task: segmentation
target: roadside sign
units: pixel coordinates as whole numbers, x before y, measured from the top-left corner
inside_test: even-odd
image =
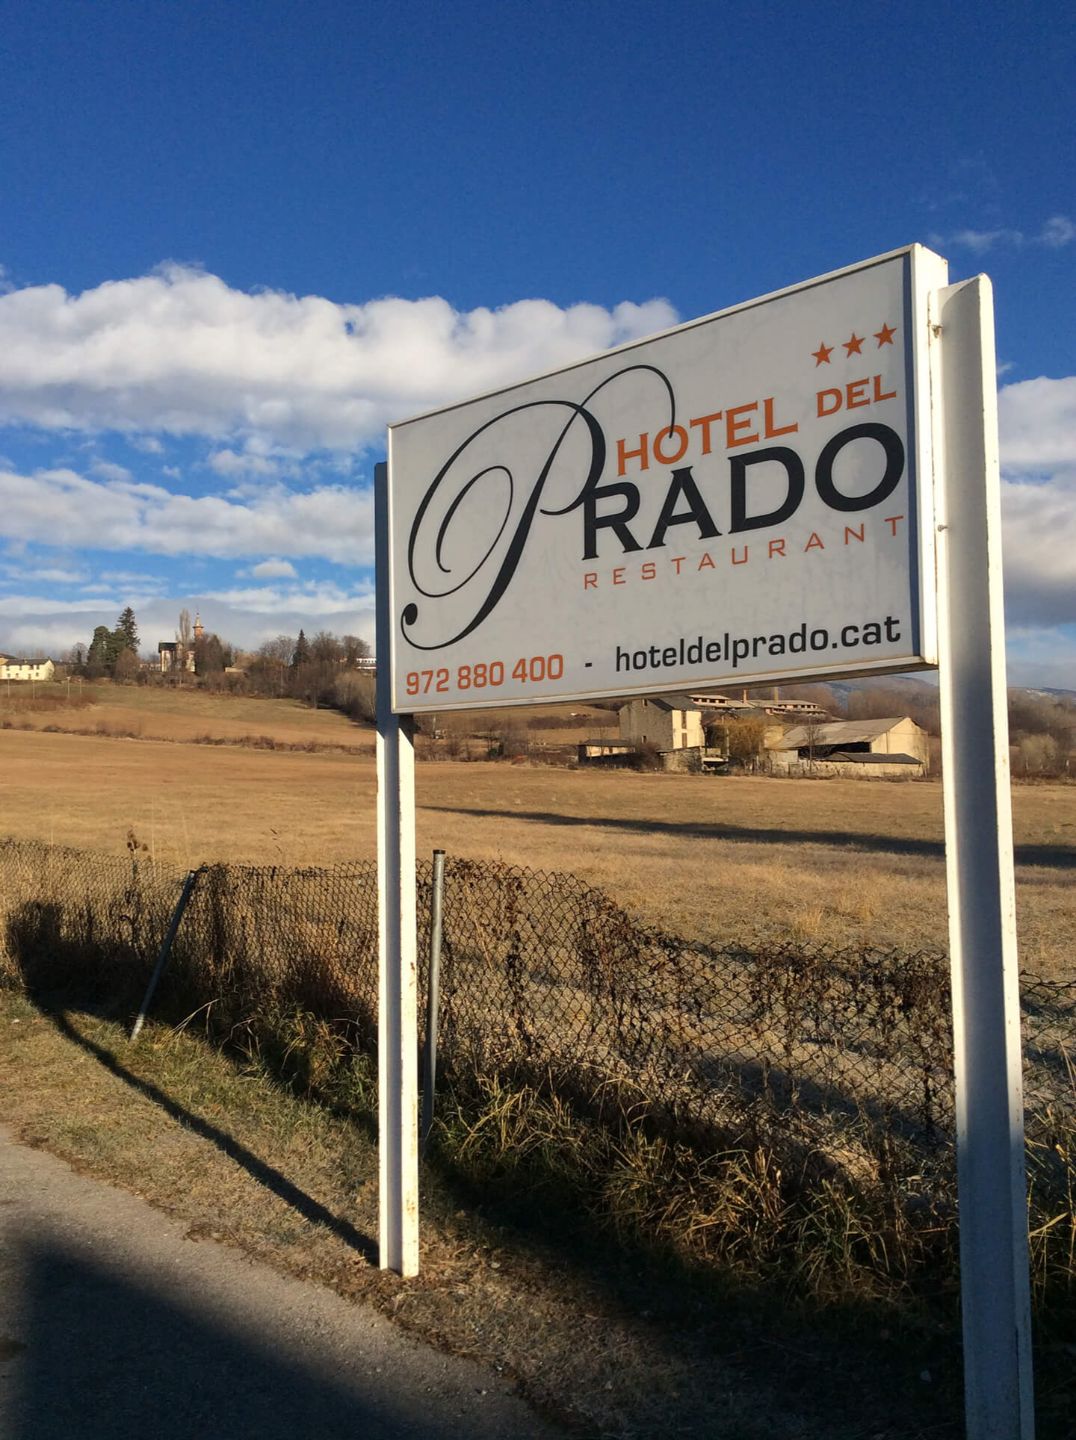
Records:
[[[410,1276],[418,1271],[418,1190],[414,715],[423,712],[850,675],[937,665],[942,714],[967,1434],[970,1440],[1032,1440],[1034,1429],[1020,1031],[1001,578],[1000,495],[992,289],[984,276],[949,287],[943,259],[916,245],[687,325],[528,383],[390,428],[388,465],[376,470],[378,609],[379,1044],[382,1266]]]
[[[946,281],[946,262],[921,246],[913,246],[687,324],[543,377],[393,426],[389,430],[391,656],[392,708],[413,713],[909,669],[937,664],[933,519],[934,470],[927,367],[927,296]]]

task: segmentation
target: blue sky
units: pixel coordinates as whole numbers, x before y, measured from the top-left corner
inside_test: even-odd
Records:
[[[0,95],[0,649],[61,653],[132,604],[148,650],[173,635],[179,608],[199,609],[208,627],[245,647],[303,627],[373,635],[369,481],[388,422],[917,240],[948,256],[953,280],[985,270],[995,282],[1001,391],[1010,673],[1014,682],[1076,686],[1076,196],[1073,192],[1073,7],[1060,4],[722,6],[716,3],[346,4],[54,3],[3,6]]]

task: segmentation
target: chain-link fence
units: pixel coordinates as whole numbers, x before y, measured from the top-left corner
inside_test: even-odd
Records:
[[[947,1156],[951,1148],[952,1078],[947,960],[937,952],[827,950],[787,944],[714,948],[641,924],[574,876],[450,859],[445,874],[440,1053],[450,1074],[505,1073],[553,1087],[591,1107],[610,1103],[653,1120],[684,1139],[720,1145],[773,1117],[794,1118],[806,1143],[833,1149],[851,1134],[904,1139],[921,1155]],[[168,980],[173,1000],[208,1008],[224,1027],[257,1027],[269,1017],[298,1009],[339,1024],[367,1048],[376,1044],[377,956],[377,879],[372,861],[318,869],[211,866],[201,871],[177,937]],[[0,841],[0,978],[41,992],[77,982],[99,994],[138,998],[164,935],[184,877],[135,848],[125,859],[23,842]],[[1037,1111],[1074,1105],[1067,1058],[1076,1007],[1076,986],[1023,977],[1027,1106]],[[429,920],[430,866],[419,866],[422,971]]]
[[[890,1140],[908,1141],[923,1163],[951,1163],[953,1112],[952,1044],[948,960],[940,951],[835,949],[786,943],[712,947],[640,924],[602,894],[569,875],[457,860],[446,865],[441,1044],[451,1064],[465,1071],[509,1071],[591,1099],[613,1096],[615,1104],[663,1123],[678,1137],[720,1147],[794,1118],[800,1142],[848,1162],[850,1143],[863,1155]],[[1076,1016],[1076,987],[1024,975],[1022,989],[1026,1052],[1025,1086],[1028,1109],[1073,1108],[1073,1090],[1066,1058]]]

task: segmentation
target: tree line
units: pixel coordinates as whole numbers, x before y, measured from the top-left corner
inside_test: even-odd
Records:
[[[140,668],[138,651],[140,641],[134,611],[128,605],[119,615],[115,628],[110,631],[107,626],[100,625],[95,628],[88,646],[76,645],[71,653],[69,664],[71,673],[90,679],[98,679],[106,676],[123,681],[136,679]]]
[[[175,666],[159,679],[181,684],[192,674],[206,688],[223,688],[261,696],[298,699],[311,706],[340,709],[356,719],[373,720],[375,713],[375,686],[372,672],[361,664],[371,656],[368,642],[356,636],[321,630],[309,638],[301,628],[297,636],[282,634],[264,642],[256,651],[245,652],[212,632],[193,635],[189,611],[181,610],[177,629]],[[1076,740],[1076,708],[1066,699],[1023,690],[1009,690],[1009,724],[1015,774],[1048,776],[1067,773]],[[939,700],[935,692],[904,693],[868,686],[850,691],[843,705],[828,684],[805,684],[788,688],[786,693],[811,702],[835,718],[866,719],[906,714],[934,738],[940,734]],[[121,612],[113,629],[97,625],[88,646],[76,645],[67,658],[71,673],[90,679],[108,677],[120,682],[149,679],[153,671],[138,660],[139,637],[135,612],[128,606]],[[767,721],[758,715],[720,717],[721,741],[737,759],[750,763],[761,754]],[[761,706],[771,698],[770,690],[750,691]],[[736,699],[742,692],[736,689],[725,692]]]
[[[295,698],[311,705],[342,709],[358,718],[374,717],[374,681],[368,667],[361,664],[370,657],[370,645],[360,637],[321,630],[309,638],[301,628],[297,637],[281,634],[263,643],[256,651],[245,652],[213,632],[193,633],[189,610],[179,612],[172,666],[162,673],[139,660],[139,635],[136,616],[129,605],[121,613],[113,630],[97,625],[88,646],[77,644],[66,659],[71,673],[90,680],[108,677],[120,683],[156,681],[183,685],[192,675],[204,688],[224,689],[277,698]]]
[[[329,707],[343,710],[354,718],[372,719],[374,714],[374,677],[361,663],[369,659],[370,647],[366,641],[354,635],[338,636],[324,629],[309,638],[301,628],[297,637],[282,634],[264,643],[244,664],[247,689],[256,694],[299,699],[315,707]]]

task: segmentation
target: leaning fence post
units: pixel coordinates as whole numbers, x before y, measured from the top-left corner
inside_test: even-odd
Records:
[[[204,866],[188,872],[180,896],[173,912],[169,926],[129,1038],[132,1043],[137,1039],[141,1031],[150,1002],[165,968],[181,921],[194,889],[198,876],[204,872]]]
[[[443,884],[445,851],[438,849],[433,851],[430,939],[426,1026],[421,1121],[421,1153],[425,1152],[433,1122],[437,1061],[437,1046],[439,1015],[440,962],[442,939]]]

